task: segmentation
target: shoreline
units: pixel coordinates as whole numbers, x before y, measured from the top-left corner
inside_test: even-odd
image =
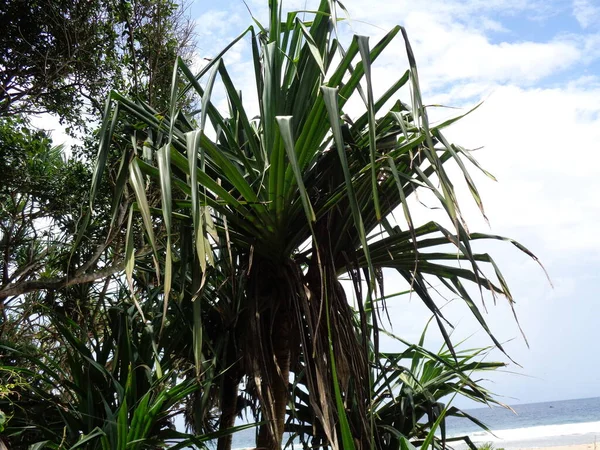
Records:
[[[534,447],[524,447],[519,450],[600,450],[600,442],[594,443],[593,442],[588,444],[563,445],[554,446]]]
[[[487,443],[491,443],[494,449],[511,450],[600,450],[600,428],[599,431],[592,431],[586,430],[579,433],[545,435],[537,435],[531,436],[521,432],[516,435],[504,438],[492,437],[488,439],[479,435],[475,440],[471,435],[472,442],[477,446]],[[461,443],[452,447],[457,450],[468,450],[468,445]],[[600,424],[598,421],[591,424]]]
[[[474,433],[469,436],[476,446],[490,442],[496,449],[515,450],[530,450],[534,449],[561,450],[600,450],[600,420],[591,422],[571,423],[552,425],[540,425],[532,427],[517,428],[502,430],[493,430],[494,434],[484,433]],[[464,450],[469,447],[465,445],[456,445],[456,450]]]

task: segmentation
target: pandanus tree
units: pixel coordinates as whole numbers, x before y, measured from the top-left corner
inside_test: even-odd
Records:
[[[441,131],[456,119],[431,126],[421,98],[415,60],[405,30],[397,25],[372,48],[365,36],[355,36],[344,49],[337,37],[336,1],[323,0],[307,22],[295,11],[284,16],[278,1],[271,0],[268,28],[257,21],[194,75],[182,61],[175,66],[170,109],[161,112],[140,101],[113,92],[108,100],[91,199],[101,180],[116,124],[126,116],[132,123],[131,147],[124,153],[116,187],[115,206],[131,187],[136,199],[131,205],[125,259],[129,279],[135,267],[154,267],[156,282],[164,287],[162,298],[165,323],[172,308],[193,304],[193,349],[199,378],[208,365],[219,365],[222,377],[216,397],[224,429],[234,422],[241,379],[260,406],[262,424],[257,437],[257,448],[281,448],[292,374],[302,377],[311,410],[330,447],[347,449],[378,447],[377,429],[373,426],[372,365],[378,365],[378,333],[384,285],[383,268],[395,269],[430,310],[452,353],[447,323],[428,287],[434,278],[463,300],[500,349],[464,282],[513,300],[507,286],[491,257],[472,251],[472,240],[501,238],[467,231],[446,162],[457,164],[478,206],[482,202],[465,164],[479,167],[469,151],[448,142]],[[379,99],[373,97],[372,63],[402,36],[409,66]],[[228,50],[242,39],[249,39],[256,92],[242,97],[223,60]],[[432,222],[417,224],[412,219],[410,198],[419,190],[431,192],[450,220],[451,228]],[[177,109],[178,99],[195,91],[202,107],[194,116]],[[344,114],[349,99],[356,95],[364,101],[364,110],[350,119]],[[352,278],[358,321],[340,280],[343,275]],[[245,107],[244,99],[256,93],[259,111],[251,112]],[[410,103],[404,103],[396,97],[403,86],[410,87]],[[402,225],[389,219],[396,209],[403,218]],[[217,82],[222,84],[224,96],[212,93]],[[224,99],[228,105],[226,113],[217,106]],[[224,440],[218,446],[225,449],[231,444]],[[199,404],[211,405],[208,397]]]

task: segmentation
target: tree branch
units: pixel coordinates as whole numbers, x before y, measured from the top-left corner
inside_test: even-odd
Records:
[[[112,275],[125,270],[125,261],[120,261],[102,269],[88,273],[70,277],[55,278],[12,283],[0,289],[0,306],[6,298],[20,295],[35,291],[46,290],[58,290],[69,286],[74,285],[92,282]],[[135,258],[142,257],[148,255],[153,251],[151,247],[145,246],[135,254]]]
[[[0,290],[0,302],[7,298],[20,295],[35,291],[44,290],[56,290],[73,285],[81,284],[95,281],[109,276],[124,270],[125,266],[125,262],[123,261],[94,272],[71,278],[67,277],[28,281],[20,283],[13,283]]]

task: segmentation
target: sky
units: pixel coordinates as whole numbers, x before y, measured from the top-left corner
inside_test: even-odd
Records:
[[[489,224],[482,219],[464,186],[459,188],[470,230],[509,236],[525,245],[540,258],[552,285],[539,265],[508,243],[486,242],[476,248],[491,254],[501,267],[515,300],[517,314],[530,346],[521,336],[508,304],[500,299],[495,307],[489,298],[486,319],[514,362],[504,372],[491,374],[487,386],[510,404],[600,396],[600,231],[600,29],[600,0],[435,0],[410,2],[401,0],[343,0],[351,18],[340,25],[341,36],[350,39],[353,33],[371,36],[371,46],[396,24],[405,26],[416,57],[425,104],[450,106],[457,109],[430,107],[429,114],[434,121],[467,111],[481,102],[481,106],[445,132],[449,140],[468,148],[482,148],[475,153],[479,162],[497,178],[496,182],[482,176],[474,177],[482,195]],[[246,6],[241,0],[210,1],[194,0],[189,11],[196,24],[198,47],[196,68],[212,57],[253,22]],[[417,341],[430,314],[417,298],[406,296],[388,302],[392,331],[408,340]],[[403,43],[400,37],[374,65],[373,73],[376,95],[401,76],[408,67]],[[466,305],[453,300],[443,310],[455,326],[454,339],[468,338],[467,347],[491,346],[491,341],[473,319]],[[250,49],[247,39],[234,47],[224,58],[229,71],[243,89],[250,88]],[[247,0],[246,4],[256,18],[266,24],[267,0]],[[283,2],[286,9],[315,9],[315,0]],[[438,332],[432,326],[426,344],[435,349],[443,342]],[[441,219],[436,211],[424,210],[416,214],[422,221]],[[389,293],[401,284],[392,272],[386,274]],[[257,107],[251,91],[244,98],[247,108]],[[508,361],[496,350],[488,358]],[[459,407],[471,405],[458,400]],[[351,105],[346,112],[353,117]]]
[[[508,243],[491,242],[478,246],[495,257],[511,287],[519,319],[530,346],[522,338],[507,303],[500,299],[495,307],[489,298],[486,319],[517,365],[511,363],[505,372],[492,374],[487,386],[510,404],[600,396],[600,322],[600,200],[600,0],[548,1],[512,0],[485,0],[409,2],[400,0],[343,1],[351,18],[340,26],[340,33],[349,39],[353,33],[370,36],[372,45],[395,24],[405,26],[416,57],[425,104],[450,106],[461,109],[430,108],[433,120],[464,112],[483,101],[477,109],[445,132],[451,141],[469,148],[483,148],[475,153],[481,164],[495,175],[497,183],[482,176],[476,178],[490,223],[483,221],[465,189],[462,196],[471,230],[506,235],[522,243],[538,256],[550,278],[552,286],[540,266]],[[216,3],[196,0],[190,9],[197,24],[199,59],[210,58],[252,23],[243,1],[231,0]],[[416,342],[430,314],[418,299],[407,296],[388,302],[394,333]],[[444,310],[455,326],[456,340],[470,336],[466,346],[480,347],[492,344],[463,303],[452,301]],[[399,39],[375,65],[373,74],[376,92],[381,92],[407,69],[403,42]],[[243,87],[247,84],[243,74],[249,73],[249,45],[241,43],[224,60]],[[246,2],[255,17],[266,23],[266,1],[250,0]],[[284,9],[312,9],[315,1],[284,1]],[[443,342],[434,327],[428,332],[428,345],[435,349]],[[391,271],[388,275],[389,293],[398,282]],[[423,220],[435,218],[435,211],[423,211]],[[507,360],[496,350],[488,358]]]

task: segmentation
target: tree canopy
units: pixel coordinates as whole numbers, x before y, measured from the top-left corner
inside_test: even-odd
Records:
[[[50,113],[56,114],[65,123],[82,126],[86,124],[84,113],[100,115],[103,110],[103,100],[111,89],[130,91],[159,106],[165,103],[163,86],[169,86],[172,63],[177,55],[189,58],[192,45],[192,26],[182,8],[172,0],[135,0],[131,1],[111,0],[5,0],[0,7],[0,20],[5,26],[0,41],[0,115]]]

